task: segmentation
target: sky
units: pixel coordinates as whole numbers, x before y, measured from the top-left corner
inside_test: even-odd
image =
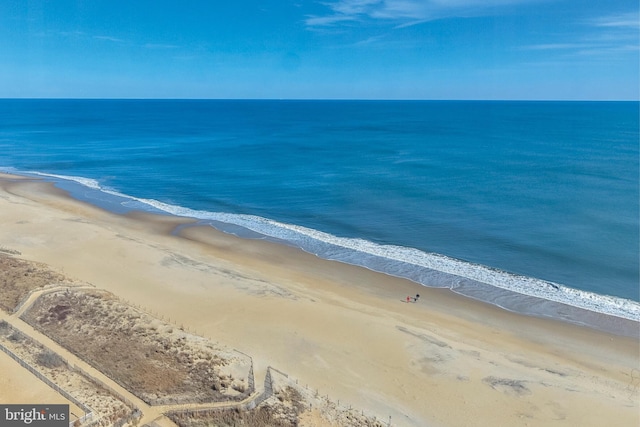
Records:
[[[635,0],[191,0],[174,1],[158,0],[1,0],[0,5],[0,98],[81,98],[354,99],[639,100],[639,2]]]

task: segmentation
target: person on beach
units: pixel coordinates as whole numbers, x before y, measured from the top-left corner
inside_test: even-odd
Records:
[[[406,302],[409,303],[411,299],[411,297],[409,296],[406,297]]]
[[[414,299],[413,298],[414,302],[417,302],[420,297],[419,293],[418,295],[417,293]]]

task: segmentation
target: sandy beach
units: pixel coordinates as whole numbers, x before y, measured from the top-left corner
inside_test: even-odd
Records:
[[[195,223],[190,219],[139,213],[116,215],[73,199],[47,182],[0,174],[0,247],[20,252],[20,258],[41,262],[69,277],[88,282],[185,329],[252,356],[259,379],[271,365],[324,394],[399,426],[637,426],[640,422],[639,392],[640,376],[639,341],[555,321],[522,316],[439,289],[428,289],[414,283],[345,264],[323,260],[300,250],[260,240],[243,240]],[[0,397],[9,395],[7,388],[17,380],[0,381]],[[406,296],[420,294],[417,303],[406,303]]]

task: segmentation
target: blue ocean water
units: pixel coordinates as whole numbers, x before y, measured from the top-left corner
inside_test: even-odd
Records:
[[[337,259],[415,280],[429,286],[445,287],[522,312],[532,305],[530,297],[631,319],[640,319],[639,262],[639,104],[635,102],[482,102],[159,100],[0,100],[0,169],[45,174],[78,197],[116,209],[143,208],[196,217],[232,233],[276,239],[331,259]],[[546,315],[559,316],[558,309]]]

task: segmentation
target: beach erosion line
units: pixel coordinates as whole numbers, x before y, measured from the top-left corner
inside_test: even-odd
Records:
[[[637,327],[631,326],[620,330],[620,322],[606,318],[612,317],[636,323],[640,322],[640,303],[627,299],[594,293],[531,277],[516,274],[491,267],[455,259],[441,254],[425,252],[418,249],[393,245],[384,245],[357,238],[341,237],[302,226],[278,222],[270,219],[253,215],[197,210],[125,194],[103,186],[96,180],[89,178],[51,174],[35,171],[19,171],[12,168],[2,168],[4,172],[26,176],[37,177],[52,182],[76,198],[116,213],[125,213],[136,210],[197,219],[200,225],[209,225],[217,230],[245,238],[264,239],[298,248],[321,258],[363,267],[381,273],[410,280],[427,287],[448,288],[454,292],[516,312],[543,317],[550,317],[623,335],[637,335]]]

